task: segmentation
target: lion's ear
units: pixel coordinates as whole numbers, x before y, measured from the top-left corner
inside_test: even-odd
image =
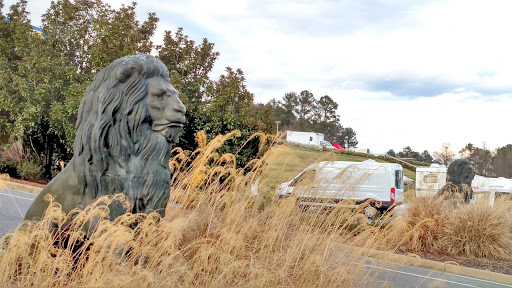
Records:
[[[124,65],[119,65],[116,69],[116,76],[118,81],[122,83],[126,82],[132,75],[132,74],[137,73],[136,69],[134,69],[133,65],[132,65],[122,64]]]

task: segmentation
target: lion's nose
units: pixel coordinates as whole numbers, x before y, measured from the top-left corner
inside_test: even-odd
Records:
[[[176,112],[181,112],[179,113],[185,114],[186,112],[186,108],[182,102],[180,101],[182,100],[176,99],[178,100],[175,104],[173,108]]]

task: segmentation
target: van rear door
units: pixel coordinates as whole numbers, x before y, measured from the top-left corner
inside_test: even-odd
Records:
[[[390,195],[390,201],[393,202],[397,201],[402,203],[403,199],[402,200],[403,192],[403,170],[395,170],[395,180],[394,187],[391,188]]]

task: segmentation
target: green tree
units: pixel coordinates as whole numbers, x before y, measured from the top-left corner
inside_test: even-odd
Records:
[[[339,115],[336,114],[338,105],[330,96],[324,95],[317,101],[312,93],[307,90],[303,90],[300,94],[293,92],[286,93],[281,100],[271,99],[268,103],[274,108],[274,121],[280,121],[283,130],[313,131],[319,133],[323,133],[327,141],[335,142],[339,141],[338,137],[342,132],[343,128],[339,122]]]
[[[215,62],[220,54],[214,50],[214,44],[208,41],[205,37],[199,46],[186,35],[183,32],[183,28],[179,27],[173,36],[172,31],[165,31],[163,44],[156,47],[158,53],[158,57],[165,63],[171,74],[171,82],[180,93],[182,100],[189,110],[196,112],[200,110],[205,100],[205,91],[210,82],[209,74],[213,68]]]
[[[405,146],[402,151],[398,153],[398,157],[403,158],[413,158],[413,156],[415,152],[410,146]]]
[[[68,0],[52,1],[50,8],[43,16],[43,31],[52,47],[64,56],[76,69],[77,74],[86,76],[90,78],[97,72],[108,65],[114,60],[124,56],[138,52],[143,53],[150,53],[154,47],[150,39],[154,34],[158,20],[155,13],[149,13],[147,20],[141,23],[137,20],[135,11],[136,7],[136,1],[127,6],[123,5],[117,10],[111,8],[111,6],[99,0],[76,0],[72,2]]]
[[[0,130],[9,132],[9,142],[20,141],[39,159],[41,165],[49,167],[54,157],[61,157],[64,152],[53,149],[64,142],[70,152],[74,138],[74,129],[78,107],[86,88],[96,73],[116,58],[138,52],[150,52],[152,48],[151,38],[158,20],[155,15],[150,13],[147,21],[141,24],[135,19],[135,3],[115,10],[101,1],[79,0],[73,2],[66,0],[54,1],[42,18],[43,38],[29,33],[31,27],[26,8],[27,0],[20,0],[10,8],[8,15],[9,22],[2,21],[0,25],[0,34],[4,36],[0,42],[0,67],[3,72],[0,78],[0,115],[4,116],[0,121]],[[42,143],[36,148],[37,139],[45,139],[54,143]],[[47,168],[47,178],[50,173]]]
[[[69,72],[69,68],[59,63],[58,58],[53,58],[55,52],[47,48],[47,41],[39,36],[30,34],[31,27],[26,9],[27,1],[22,0],[11,6],[8,14],[9,22],[3,21],[0,27],[1,33],[4,37],[1,44],[0,66],[2,70],[0,77],[0,114],[5,117],[0,118],[0,131],[9,131],[3,135],[4,144],[17,142],[21,143],[30,154],[26,155],[29,161],[44,166],[46,177],[51,177],[51,165],[55,157],[69,154],[69,149],[62,145],[65,140],[65,136],[62,130],[57,130],[51,121],[53,104],[62,99],[61,87],[70,82],[66,79],[56,77],[47,71],[55,71],[56,73]]]
[[[280,101],[276,101],[273,99],[269,102],[274,108],[274,121],[281,121],[281,126],[283,130],[288,130],[286,129],[292,130],[297,129],[297,118],[295,110],[299,103],[298,96],[295,92],[287,92]]]
[[[485,176],[489,176],[493,175],[492,169],[493,163],[492,164],[493,158],[491,151],[485,148],[485,143],[483,148],[477,147],[469,142],[466,146],[459,151],[459,155],[464,158],[470,161],[475,170],[477,174]]]
[[[62,99],[56,102],[52,110],[51,126],[58,125],[62,126],[59,130],[64,131],[70,148],[74,140],[74,128],[79,104],[87,87],[96,73],[118,58],[137,53],[150,53],[154,46],[150,39],[154,34],[158,20],[155,13],[149,13],[147,20],[141,23],[137,20],[135,12],[136,6],[135,2],[127,6],[123,5],[117,10],[111,8],[111,6],[99,0],[77,0],[73,2],[66,0],[59,1],[53,1],[49,9],[43,16],[43,32],[46,36],[45,41],[48,49],[54,52],[52,58],[67,70],[60,73],[52,71],[51,75],[57,79],[69,79],[68,83],[64,83],[58,88],[62,95]]]
[[[270,104],[266,104],[258,103],[254,105],[253,111],[254,119],[253,119],[256,132],[257,131],[261,131],[267,133],[275,133],[276,125],[273,119],[273,108]]]
[[[26,49],[27,45],[21,44],[29,44],[32,38],[29,34],[31,25],[28,19],[28,13],[26,9],[27,1],[20,1],[10,7],[10,11],[7,15],[9,22],[3,20],[5,16],[1,14],[0,29],[0,68],[2,72],[0,75],[0,116],[0,133],[2,133],[2,144],[6,144],[12,141],[16,138],[20,139],[25,129],[24,124],[28,120],[21,118],[24,108],[22,104],[26,97],[31,97],[25,93],[21,93],[14,82],[18,69],[18,64],[24,54],[30,52],[30,49]],[[26,113],[35,114],[34,109],[32,109]],[[0,5],[3,7],[3,0]]]
[[[337,113],[338,105],[330,96],[326,95],[320,98],[317,103],[320,113],[319,121],[322,122],[335,122],[338,120],[339,116]]]
[[[413,150],[410,146],[405,146],[402,151],[398,153],[398,156],[401,158],[411,158],[418,161],[423,161],[423,159],[422,154],[421,154],[418,152]],[[425,150],[426,152],[428,155],[428,151]]]
[[[468,159],[473,166],[477,174],[485,176],[493,176],[493,156],[490,150],[485,148],[480,148],[476,147]]]
[[[512,143],[497,149],[496,151],[496,155],[494,157],[494,171],[496,176],[499,177],[512,178]]]
[[[427,150],[425,150],[421,153],[420,157],[421,158],[417,160],[428,163],[432,163],[433,162],[433,158]]]
[[[254,95],[246,88],[244,72],[240,69],[234,70],[230,67],[226,67],[226,74],[221,75],[218,80],[212,82],[208,88],[205,103],[206,119],[204,127],[210,139],[219,134],[224,134],[234,130],[241,130],[241,136],[226,141],[224,146],[217,151],[220,153],[231,153],[236,155],[237,167],[243,167],[251,160],[259,156],[260,140],[258,137],[248,141],[253,133],[258,131],[271,132],[273,126],[268,120],[272,121],[272,111],[270,105],[262,105],[254,104]]]
[[[391,149],[387,151],[386,154],[393,157],[396,157],[396,154],[394,150],[392,149]]]
[[[194,151],[197,147],[195,140],[195,133],[200,130],[205,129],[206,121],[206,91],[212,85],[209,75],[220,53],[214,50],[214,44],[205,39],[198,45],[183,32],[183,28],[180,27],[173,35],[171,31],[165,31],[165,35],[163,39],[163,44],[156,47],[158,56],[166,65],[170,72],[171,83],[179,91],[181,99],[187,108],[186,117],[188,122],[184,125],[179,144],[182,148]]]
[[[313,125],[312,126],[312,121],[314,116],[313,113],[316,109],[316,101],[313,94],[307,90],[303,90],[298,96],[298,105],[294,108],[297,115],[297,128],[301,131],[306,131],[311,129]]]
[[[314,98],[313,94],[306,89],[299,94],[292,92],[286,93],[282,99],[278,101],[274,98],[268,102],[273,108],[274,121],[281,121],[282,130],[312,131],[324,134],[326,140],[334,143],[337,142],[343,143],[343,139],[340,136],[344,129],[339,122],[339,115],[336,114],[338,105],[330,96],[326,95],[322,96],[318,101]]]
[[[356,132],[350,127],[343,128],[342,126],[341,131],[337,139],[344,148],[352,148],[357,147],[358,141],[356,137]]]
[[[272,120],[275,124],[275,120],[280,122],[279,129],[280,127],[279,132],[286,130],[290,128],[290,123],[293,121],[286,121],[285,110],[282,106],[280,102],[274,98],[270,100],[266,104],[268,107],[269,105],[272,112]],[[292,114],[293,116],[293,111]]]
[[[338,132],[339,116],[337,113],[338,105],[330,96],[326,95],[320,98],[317,102],[316,109],[315,108],[316,114],[315,120],[314,122],[315,130],[320,132],[324,134],[327,141],[334,142],[336,141],[336,136]]]
[[[215,134],[224,133],[237,129],[245,131],[252,131],[256,128],[253,116],[254,110],[253,94],[248,91],[245,84],[245,77],[241,69],[234,70],[230,67],[226,67],[226,74],[221,75],[218,80],[213,82],[208,92],[206,103],[206,110],[207,120],[205,126],[207,133]]]

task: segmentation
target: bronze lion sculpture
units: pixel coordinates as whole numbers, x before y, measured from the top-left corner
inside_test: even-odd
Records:
[[[158,59],[150,55],[138,54],[115,60],[96,76],[88,88],[79,108],[73,151],[73,157],[66,167],[43,189],[27,212],[25,219],[29,220],[41,218],[48,205],[44,198],[50,193],[66,213],[77,207],[84,207],[92,203],[100,196],[123,193],[132,207],[130,212],[134,213],[141,212],[148,213],[156,211],[164,217],[170,191],[170,173],[168,162],[173,144],[178,142],[180,132],[185,120],[185,107],[179,99],[177,90],[170,84],[168,68]],[[121,204],[116,207],[110,207],[110,219],[114,218],[126,212]]]
[[[463,203],[468,204],[473,196],[473,191],[471,185],[473,179],[475,175],[475,172],[469,161],[466,159],[457,159],[452,162],[449,166],[447,170],[447,174],[446,185],[441,188],[436,195],[451,198],[458,197]]]

